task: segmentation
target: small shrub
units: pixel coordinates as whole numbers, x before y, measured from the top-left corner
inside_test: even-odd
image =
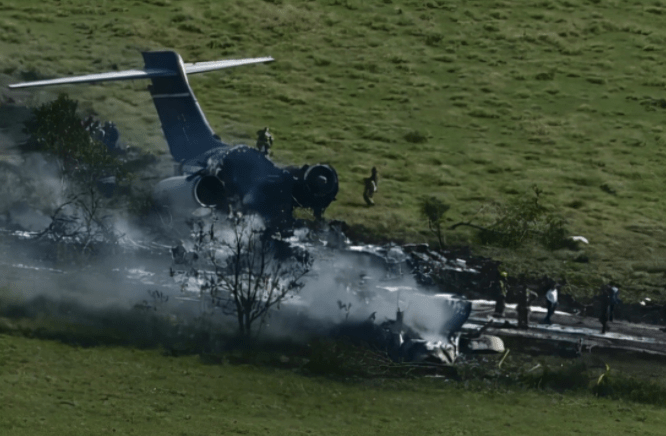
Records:
[[[438,46],[440,42],[444,39],[444,35],[438,32],[430,32],[425,35],[425,41],[426,45],[428,45],[432,47]]]
[[[424,143],[428,141],[427,135],[423,133],[416,130],[412,130],[404,135],[404,138],[406,142],[417,144]]]
[[[602,85],[606,83],[606,81],[604,78],[598,77],[589,77],[586,79],[589,83]]]
[[[441,54],[433,57],[433,60],[440,62],[446,63],[450,63],[455,62],[457,58],[456,57],[455,55],[445,54]]]
[[[130,214],[139,218],[144,218],[146,217],[157,208],[157,205],[151,191],[147,190],[139,190],[131,194],[128,198],[127,210]]]
[[[575,243],[568,238],[567,231],[565,228],[565,221],[561,218],[550,215],[545,217],[545,226],[539,238],[544,246],[551,250],[555,250],[563,248],[570,248],[575,247]]]
[[[562,368],[552,369],[545,364],[539,372],[529,372],[523,373],[520,377],[520,381],[530,387],[542,389],[549,389],[561,392],[575,390],[587,390],[590,383],[590,379],[585,364],[581,363],[575,363]]]
[[[184,23],[178,26],[179,31],[180,30],[193,33],[203,33],[203,31],[197,26],[193,24],[189,23]]]
[[[309,361],[305,368],[312,373],[321,375],[369,377],[386,375],[387,369],[393,363],[387,356],[377,351],[354,344],[347,340],[317,339],[309,344],[310,350]]]
[[[535,184],[533,187],[534,197],[526,197],[515,199],[504,205],[497,205],[496,218],[489,228],[481,230],[479,236],[482,244],[494,245],[509,248],[517,248],[529,239],[535,240],[541,243],[549,249],[557,249],[569,246],[568,233],[565,227],[565,221],[552,213],[540,203],[540,196],[542,192]]]
[[[81,119],[76,112],[78,102],[69,98],[66,94],[60,94],[56,100],[42,105],[32,110],[32,117],[25,123],[24,132],[31,136],[29,145],[34,148],[51,153],[63,161],[64,174],[84,183],[89,183],[105,176],[114,176],[118,179],[126,179],[129,175],[122,161],[108,151],[107,147],[100,141],[92,138],[90,134],[84,127]]]
[[[574,209],[578,209],[582,208],[585,204],[585,202],[581,200],[577,199],[566,204],[566,206]]]
[[[479,118],[485,118],[490,119],[499,118],[499,114],[494,111],[483,108],[475,108],[470,110],[467,114],[472,117]]]
[[[605,183],[600,186],[600,188],[601,190],[609,194],[613,195],[617,195],[617,193],[616,189],[615,189],[607,183]]]
[[[554,80],[555,75],[555,71],[550,71],[548,72],[544,72],[538,73],[535,77],[536,80],[545,81],[550,81]]]
[[[181,23],[192,19],[192,17],[186,14],[182,14],[182,13],[174,16],[171,20],[172,23]]]

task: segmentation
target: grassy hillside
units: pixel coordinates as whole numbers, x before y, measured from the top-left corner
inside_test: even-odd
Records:
[[[141,67],[140,50],[176,49],[187,63],[229,57],[273,55],[278,62],[190,77],[190,83],[212,126],[224,139],[252,143],[256,129],[268,124],[276,139],[275,156],[282,163],[330,162],[340,174],[341,191],[326,216],[366,225],[372,233],[419,242],[430,238],[418,213],[418,199],[433,194],[450,204],[449,223],[471,220],[482,225],[493,221],[490,203],[528,194],[533,183],[544,189],[544,200],[568,220],[570,230],[591,240],[585,251],[590,263],[573,262],[580,252],[550,252],[533,245],[514,252],[478,246],[476,251],[506,260],[510,274],[529,269],[568,277],[575,294],[586,295],[603,279],[617,278],[633,299],[663,296],[666,265],[665,203],[661,190],[665,178],[666,108],[641,104],[645,97],[666,98],[664,1],[640,2],[578,0],[502,1],[292,0],[186,1],[164,0],[64,1],[4,0],[0,2],[0,72],[10,75],[9,81]],[[165,150],[156,114],[143,82],[61,87],[88,109],[118,123],[124,140],[154,150]],[[381,179],[374,209],[363,206],[361,180],[377,165]],[[450,243],[474,242],[470,230],[458,229],[445,235]],[[59,90],[26,92],[28,103],[40,102]]]
[[[228,434],[267,435],[315,434],[320,435],[414,434],[431,435],[533,435],[536,429],[550,435],[569,435],[575,433],[604,436],[610,432],[641,435],[661,435],[666,421],[666,410],[655,406],[618,402],[586,396],[551,394],[525,391],[468,390],[441,379],[431,379],[353,384],[322,378],[303,377],[285,369],[258,368],[250,365],[206,365],[197,357],[163,357],[158,352],[109,347],[77,348],[55,342],[0,335],[0,432],[4,435],[67,435],[118,434],[210,435]]]

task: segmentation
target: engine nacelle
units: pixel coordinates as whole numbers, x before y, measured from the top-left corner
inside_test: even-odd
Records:
[[[258,150],[241,145],[230,148],[218,148],[190,161],[184,162],[182,167],[186,175],[172,177],[159,183],[155,189],[155,197],[158,202],[176,211],[190,211],[203,206],[216,208],[228,211],[230,206],[232,210],[260,214],[267,226],[280,227],[289,226],[293,221],[293,208],[298,206],[312,209],[318,218],[334,199],[338,191],[338,177],[334,169],[328,165],[320,164],[309,166],[280,168]]]
[[[294,205],[299,207],[310,208],[314,211],[315,216],[319,217],[324,210],[334,201],[338,192],[338,177],[336,172],[333,167],[323,164],[311,165],[313,166],[306,165],[300,168],[288,168],[295,179],[293,191],[293,195]]]
[[[196,209],[202,207],[215,207],[220,208],[225,206],[226,202],[226,193],[224,185],[220,179],[211,175],[185,175],[173,177],[163,180],[156,185],[153,192],[154,199],[162,206],[166,206],[174,213],[179,213],[187,214]]]

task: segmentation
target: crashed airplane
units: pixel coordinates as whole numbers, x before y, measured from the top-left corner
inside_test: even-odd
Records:
[[[149,88],[172,156],[182,169],[180,174],[160,181],[154,189],[154,198],[175,214],[186,215],[202,207],[239,210],[261,214],[267,225],[279,227],[291,224],[293,207],[311,208],[319,217],[335,198],[338,191],[338,175],[331,166],[322,164],[280,168],[259,150],[243,145],[232,146],[223,142],[211,129],[188,83],[187,75],[236,66],[274,61],[271,57],[207,62],[187,64],[173,51],[143,52],[145,69],[96,74],[15,84],[11,88],[31,87],[122,80],[150,79],[152,84]],[[504,349],[499,338],[477,335],[462,334],[461,329],[471,314],[471,303],[463,298],[423,294],[410,287],[402,295],[407,305],[406,312],[398,307],[394,320],[375,320],[374,314],[366,320],[347,320],[333,330],[332,335],[346,336],[382,349],[393,359],[399,361],[429,361],[452,365],[461,352],[500,352]],[[369,271],[387,271],[387,277],[374,279],[362,274],[358,283],[352,280],[346,288],[347,309],[353,299],[354,306],[366,311],[388,299],[400,301],[400,286],[385,282],[402,276],[409,271],[417,272],[405,253],[398,247],[390,247],[385,250],[356,250],[350,247],[345,253],[356,268],[366,265]],[[187,273],[199,256],[180,245],[172,249],[173,266],[171,276],[181,274],[184,280],[189,280]],[[302,308],[296,299],[285,303],[283,314],[291,313],[297,319]],[[344,234],[333,232],[331,246],[345,247]],[[201,302],[190,296],[179,300]],[[327,261],[321,267],[327,269],[332,266]]]
[[[179,54],[173,51],[142,52],[145,65],[144,70],[130,70],[22,83],[9,85],[10,88],[19,88],[123,80],[150,79],[152,83],[148,88],[159,116],[162,128],[172,156],[182,169],[179,175],[158,182],[154,190],[154,198],[174,215],[186,215],[201,207],[238,210],[260,214],[271,227],[291,224],[293,207],[310,208],[319,217],[335,198],[338,191],[338,177],[333,167],[322,164],[280,168],[258,150],[244,145],[233,146],[223,142],[211,129],[188,83],[187,75],[243,65],[274,61],[269,57],[190,63],[184,63]]]

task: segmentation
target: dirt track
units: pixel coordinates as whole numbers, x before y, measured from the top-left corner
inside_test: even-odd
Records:
[[[475,302],[472,314],[463,328],[476,329],[490,321],[490,326],[486,329],[487,333],[506,338],[524,338],[525,347],[559,348],[562,354],[576,355],[578,346],[581,352],[590,351],[594,348],[608,350],[623,350],[662,356],[666,356],[666,332],[663,326],[629,322],[621,319],[608,324],[611,329],[602,335],[600,321],[593,317],[566,313],[557,311],[552,317],[553,325],[541,324],[544,314],[541,308],[531,311],[529,330],[517,329],[516,313],[513,305],[508,306],[504,317],[493,316],[494,302]]]

